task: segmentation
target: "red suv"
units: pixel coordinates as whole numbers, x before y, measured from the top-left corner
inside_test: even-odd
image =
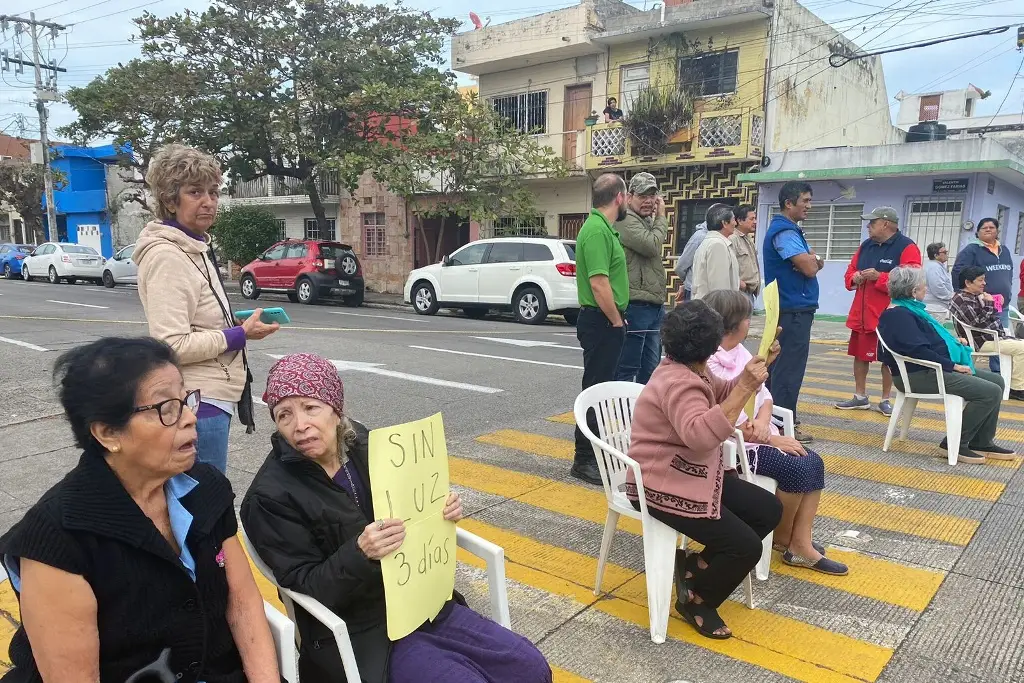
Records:
[[[345,306],[359,307],[364,301],[364,281],[360,264],[350,246],[330,241],[289,239],[275,244],[256,259],[241,269],[240,286],[242,295],[248,299],[257,299],[262,291],[288,294],[289,301],[313,305],[322,297],[340,296]]]

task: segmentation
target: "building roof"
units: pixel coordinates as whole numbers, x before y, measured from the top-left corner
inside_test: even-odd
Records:
[[[30,144],[36,141],[27,139],[19,138],[0,133],[0,157],[10,157],[16,160],[29,161],[31,157]]]

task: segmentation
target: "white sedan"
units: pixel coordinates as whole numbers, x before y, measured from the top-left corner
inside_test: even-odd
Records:
[[[110,259],[106,261],[102,276],[103,285],[111,289],[117,284],[138,284],[138,266],[132,259],[136,245],[132,244],[120,250]]]
[[[22,263],[22,275],[25,280],[45,277],[53,285],[63,280],[69,284],[73,284],[80,279],[101,282],[105,259],[92,247],[69,243],[48,242],[39,246]]]

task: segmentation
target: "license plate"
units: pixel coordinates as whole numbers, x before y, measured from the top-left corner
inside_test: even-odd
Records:
[[[350,284],[348,280],[339,280],[338,283],[341,286],[345,286],[346,288]]]

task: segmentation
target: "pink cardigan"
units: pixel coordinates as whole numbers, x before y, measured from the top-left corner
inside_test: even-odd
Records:
[[[720,519],[721,494],[724,471],[721,451],[723,442],[733,434],[734,428],[719,405],[739,380],[725,381],[708,373],[711,385],[685,365],[666,359],[660,364],[639,397],[634,410],[628,455],[640,465],[648,505],[663,512],[694,518]],[[631,470],[627,475],[626,496],[632,500],[639,500],[635,479]]]

